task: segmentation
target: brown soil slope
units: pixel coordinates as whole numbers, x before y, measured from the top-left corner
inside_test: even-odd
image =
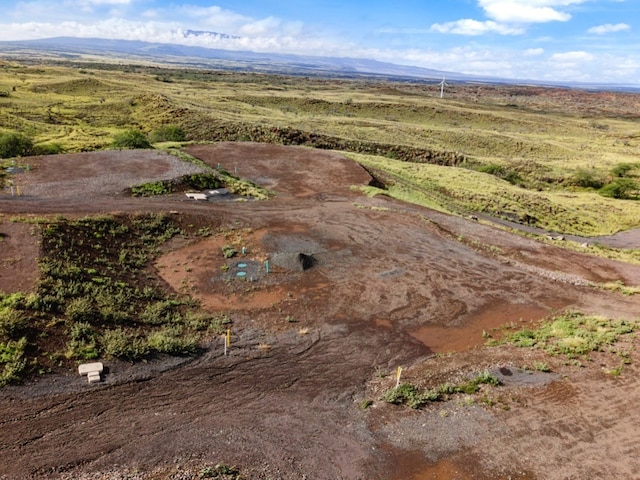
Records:
[[[567,307],[614,317],[635,318],[639,300],[599,290],[588,283],[621,280],[628,284],[640,284],[640,268],[544,245],[477,223],[378,197],[369,200],[349,188],[371,180],[360,167],[334,153],[268,145],[225,143],[188,148],[191,154],[275,191],[276,197],[266,202],[190,202],[182,194],[152,199],[130,199],[119,192],[145,175],[145,160],[89,203],[75,200],[87,192],[80,182],[71,182],[70,193],[61,198],[46,196],[46,176],[25,186],[26,197],[0,198],[2,212],[74,214],[97,211],[174,211],[224,230],[197,244],[177,245],[156,263],[163,278],[177,290],[187,288],[206,308],[225,312],[234,319],[230,355],[224,356],[220,339],[212,338],[207,353],[188,361],[131,366],[106,359],[109,371],[103,384],[89,386],[74,372],[0,390],[0,478],[196,478],[200,468],[220,462],[239,466],[245,478],[338,479],[632,478],[639,466],[631,452],[640,439],[633,427],[640,419],[631,406],[640,399],[633,363],[619,379],[603,373],[612,360],[603,353],[582,368],[545,358],[559,374],[522,375],[517,367],[539,358],[543,354],[506,347],[486,349],[482,333],[505,323],[535,320]],[[395,383],[390,374],[401,364],[413,380],[428,374],[447,380],[489,367],[505,374],[505,385],[492,391],[501,407],[482,407],[459,398],[418,412],[382,403],[381,393]],[[219,247],[231,237],[242,239],[249,279],[234,278],[237,262],[224,269]],[[316,263],[306,271],[274,265],[267,275],[264,262],[302,254],[314,257]],[[74,156],[58,156],[50,167],[73,172]],[[367,398],[374,400],[373,407],[363,411],[359,404]],[[3,279],[11,262],[0,264]],[[431,355],[456,351],[455,355]]]

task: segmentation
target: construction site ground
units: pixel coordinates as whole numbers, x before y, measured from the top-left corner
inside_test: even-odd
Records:
[[[116,151],[32,158],[29,171],[14,176],[22,195],[1,194],[0,291],[32,291],[37,281],[38,236],[32,223],[10,220],[15,217],[78,216],[100,213],[167,212],[214,232],[197,242],[171,242],[154,264],[156,273],[175,291],[188,291],[208,311],[226,313],[232,320],[232,342],[225,357],[222,338],[207,338],[202,354],[191,357],[164,357],[136,364],[106,358],[103,382],[90,384],[74,370],[63,370],[0,391],[0,478],[128,479],[203,478],[207,465],[236,465],[245,479],[343,479],[356,480],[637,478],[640,412],[639,354],[635,337],[626,338],[631,361],[618,376],[608,373],[621,362],[613,352],[596,352],[578,362],[532,349],[485,345],[488,334],[497,335],[504,324],[528,325],[567,309],[614,318],[637,319],[640,298],[600,288],[601,283],[620,282],[629,286],[640,286],[640,266],[599,258],[588,251],[575,252],[522,236],[490,223],[452,216],[379,196],[368,198],[356,189],[372,179],[362,167],[334,152],[251,143],[221,143],[187,147],[187,153],[273,191],[274,197],[265,201],[226,199],[193,202],[182,193],[150,198],[132,198],[127,188],[146,181],[172,178],[198,170],[170,155],[151,151]],[[417,410],[384,402],[383,393],[394,386],[399,365],[403,382],[453,382],[487,369],[502,379],[502,386],[483,386],[480,394],[455,396]],[[235,277],[220,252],[231,234],[246,250],[233,260],[247,265],[247,277]],[[277,254],[294,257],[301,253],[316,259],[310,269],[287,268],[274,264],[267,274],[265,264]],[[625,236],[626,247],[640,246],[638,235]],[[547,362],[551,373],[530,369],[535,362]]]

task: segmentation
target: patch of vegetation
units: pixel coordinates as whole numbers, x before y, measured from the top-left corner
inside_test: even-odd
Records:
[[[370,408],[373,404],[374,403],[373,400],[369,399],[365,399],[360,402],[359,406],[361,410],[366,410]]]
[[[604,346],[615,344],[620,336],[632,333],[636,327],[635,323],[622,320],[615,320],[585,315],[579,312],[570,311],[547,322],[542,323],[537,329],[524,328],[506,336],[506,341],[516,346],[521,347],[539,348],[553,355],[561,354],[571,358],[580,355],[586,355],[591,352],[602,350]]]
[[[622,199],[606,198],[592,190],[567,193],[559,190],[531,191],[494,176],[489,176],[468,168],[410,163],[377,156],[351,154],[346,155],[376,173],[376,177],[383,179],[387,188],[383,191],[374,191],[405,201],[465,216],[470,212],[482,212],[496,217],[553,231],[585,236],[614,234],[618,231],[633,228],[638,225],[638,206],[635,201]],[[624,183],[631,179],[623,178],[617,180]],[[632,191],[628,190],[623,194],[628,197]]]
[[[132,195],[137,196],[154,196],[165,195],[171,193],[170,182],[154,181],[131,187],[131,191]]]
[[[593,189],[598,189],[602,188],[605,182],[602,177],[592,170],[588,170],[583,168],[577,168],[567,181],[568,184],[579,187]]]
[[[198,478],[203,479],[210,478],[214,478],[222,480],[241,480],[240,470],[235,467],[222,464],[217,464],[214,466],[206,466],[200,469],[198,476]]]
[[[26,359],[24,358],[27,339],[23,337],[18,340],[11,340],[0,342],[0,387],[7,385],[7,384],[17,382],[21,380],[26,367]]]
[[[146,135],[139,130],[134,129],[130,129],[115,136],[111,146],[116,149],[148,149],[153,148]]]
[[[637,170],[640,164],[634,163],[619,163],[613,167],[610,171],[613,176],[619,178],[628,177],[632,171]]]
[[[497,386],[501,384],[499,379],[487,371],[483,371],[473,378],[458,384],[453,384],[447,383],[433,388],[420,391],[416,386],[408,383],[404,383],[395,388],[389,390],[383,395],[386,402],[398,405],[407,405],[415,409],[421,408],[431,402],[446,401],[451,395],[462,394],[474,394],[480,391],[480,386],[484,384],[493,386]]]
[[[0,384],[17,381],[28,375],[85,360],[114,357],[136,360],[160,353],[183,355],[194,353],[202,335],[222,331],[229,319],[200,313],[191,299],[166,292],[148,269],[150,261],[157,255],[159,246],[182,231],[171,217],[151,214],[136,216],[100,216],[69,220],[60,218],[40,224],[42,238],[41,275],[36,292],[31,294],[0,295]]]
[[[222,250],[223,257],[227,259],[232,258],[236,256],[238,252],[237,251],[233,246],[229,245],[225,245],[221,248]]]
[[[31,155],[34,153],[34,141],[29,137],[20,133],[4,133],[0,135],[0,158],[4,158],[23,157]]]
[[[184,129],[176,125],[166,125],[152,131],[149,136],[149,140],[151,143],[168,142],[184,142],[186,139],[186,135]]]
[[[477,171],[493,175],[499,178],[503,179],[512,184],[517,185],[522,184],[523,180],[519,173],[514,170],[505,167],[494,163],[489,163],[491,164],[483,165],[477,168]]]
[[[597,191],[603,196],[618,199],[630,199],[632,198],[637,199],[640,192],[640,185],[635,180],[628,178],[617,178],[602,187]]]

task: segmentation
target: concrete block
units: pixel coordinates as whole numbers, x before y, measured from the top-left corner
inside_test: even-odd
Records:
[[[87,376],[88,382],[91,383],[100,382],[101,380],[101,376],[99,372],[89,372]]]
[[[79,365],[78,370],[80,375],[86,375],[92,372],[96,372],[99,374],[103,372],[104,368],[102,362],[95,362],[89,363]]]
[[[186,196],[191,199],[198,200],[206,200],[208,199],[208,195],[204,193],[185,193]]]

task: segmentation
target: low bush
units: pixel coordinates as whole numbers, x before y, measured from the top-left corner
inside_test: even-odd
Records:
[[[172,325],[163,327],[158,330],[151,332],[147,337],[147,344],[150,350],[159,353],[178,355],[190,354],[196,351],[198,343],[198,335],[185,335],[182,326]]]
[[[34,146],[33,151],[33,155],[52,155],[64,153],[64,148],[60,144],[56,143],[50,143],[44,144]]]
[[[139,130],[131,129],[116,135],[112,143],[112,147],[118,149],[148,149],[153,148],[146,135]]]
[[[566,182],[570,185],[585,188],[590,188],[597,189],[601,188],[604,184],[603,179],[599,177],[593,172],[589,170],[578,168],[573,174]]]
[[[0,158],[8,158],[29,156],[33,154],[34,148],[33,140],[25,135],[16,133],[7,133],[3,134],[0,134]]]
[[[69,332],[70,339],[67,344],[67,350],[65,355],[69,358],[76,358],[84,360],[89,360],[99,358],[99,349],[97,339],[97,331],[88,323],[84,322],[80,322],[72,325]]]
[[[228,259],[231,258],[235,257],[237,255],[237,251],[234,247],[229,245],[226,245],[222,247],[222,251],[223,257]]]
[[[10,307],[0,308],[0,338],[14,339],[17,336],[21,335],[26,325],[27,318],[24,312]]]
[[[24,354],[27,343],[27,339],[24,337],[16,341],[11,340],[4,343],[0,343],[0,387],[20,380],[26,365]]]
[[[155,181],[131,187],[131,191],[134,196],[142,196],[146,197],[153,196],[163,195],[171,193],[171,189],[168,183],[160,181]]]
[[[121,328],[105,330],[100,339],[100,344],[102,352],[107,358],[111,357],[124,358],[133,360],[143,358],[149,354],[149,348],[145,340],[134,334],[128,332]]]
[[[640,190],[640,187],[637,182],[629,178],[616,178],[616,179],[600,188],[598,192],[602,196],[620,199],[624,199],[637,198]]]
[[[81,322],[92,323],[96,322],[98,315],[98,311],[91,298],[87,297],[81,297],[70,300],[65,309],[65,314],[70,321],[75,322]]]
[[[164,126],[152,131],[149,136],[149,140],[153,143],[164,142],[184,142],[186,139],[186,135],[183,129],[176,125],[166,125]]]
[[[610,171],[613,176],[618,178],[627,177],[633,170],[637,169],[639,165],[634,163],[620,163],[613,167]]]

